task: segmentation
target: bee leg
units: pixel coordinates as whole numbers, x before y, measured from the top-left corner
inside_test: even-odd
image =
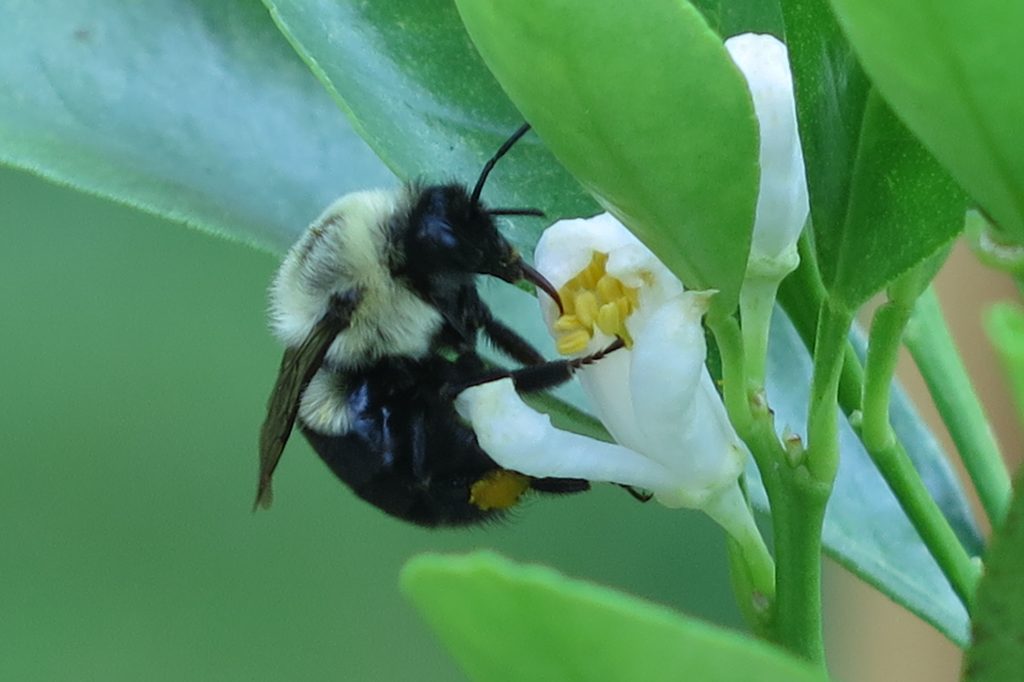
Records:
[[[624,342],[620,339],[616,339],[613,343],[603,349],[591,354],[577,358],[545,362],[545,364],[527,367],[506,373],[513,381],[517,392],[524,393],[530,393],[554,388],[569,381],[577,370],[601,360],[608,354],[624,347]]]
[[[633,498],[642,503],[648,502],[654,497],[652,493],[641,489],[631,485],[623,484],[615,484],[627,491]]]
[[[509,357],[523,365],[528,366],[542,365],[546,362],[545,358],[526,340],[513,330],[488,314],[483,323],[483,331],[491,342],[502,352]]]
[[[496,370],[482,374],[471,380],[449,387],[449,394],[453,397],[470,387],[507,378],[512,379],[517,392],[526,393],[541,391],[556,387],[569,381],[577,370],[600,360],[610,353],[624,347],[624,342],[619,338],[607,347],[589,355],[571,359],[552,361],[515,370]]]

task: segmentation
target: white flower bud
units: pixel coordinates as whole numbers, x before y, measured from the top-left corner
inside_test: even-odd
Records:
[[[808,215],[808,196],[804,164],[798,131],[792,78],[785,44],[773,36],[748,33],[725,40],[725,47],[748,82],[760,131],[760,185],[750,258],[750,262],[787,260],[793,262],[795,245]]]

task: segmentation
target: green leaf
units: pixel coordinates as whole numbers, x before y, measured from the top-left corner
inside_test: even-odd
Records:
[[[747,32],[760,33],[769,33],[781,38],[783,34],[783,24],[780,6],[778,0],[692,0],[692,4],[701,12],[709,24],[721,37],[726,38]]]
[[[1024,241],[1024,127],[1024,89],[1020,88],[1024,49],[1020,34],[1024,21],[1024,3],[999,0],[964,2],[957,0],[832,0],[838,17],[874,83],[906,124],[1000,226],[1017,242]]]
[[[492,682],[559,680],[673,682],[683,678],[711,682],[826,680],[823,674],[804,663],[764,643],[693,620],[662,607],[595,585],[570,579],[543,566],[515,564],[495,554],[482,552],[463,556],[420,555],[409,562],[402,573],[402,587],[473,680]]]
[[[1024,668],[1024,555],[1024,469],[1017,476],[1014,496],[1005,522],[993,537],[991,546],[985,557],[985,572],[978,587],[972,628],[973,640],[965,658],[964,682],[1002,682],[1019,679]]]
[[[86,0],[69,4],[58,0],[18,0],[6,3],[0,36],[5,52],[0,64],[0,161],[138,208],[267,248],[285,249],[326,204],[343,192],[373,184],[391,184],[391,176],[350,129],[320,86],[290,49],[262,8],[245,1],[154,0],[146,3]]]
[[[674,0],[589,5],[548,0],[525,0],[513,3],[487,0],[456,0],[460,13],[485,62],[558,159],[673,270],[688,287],[720,290],[712,309],[720,314],[733,311],[746,267],[758,185],[756,121],[746,84],[720,40],[692,5]]]
[[[485,162],[525,120],[502,91],[471,45],[451,0],[377,0],[373,2],[326,0],[264,0],[282,31],[345,110],[362,136],[399,177],[410,179],[422,177],[438,180],[451,178],[473,185]],[[491,205],[541,208],[552,218],[594,215],[599,209],[573,178],[555,160],[533,135],[528,135],[499,163],[482,196]],[[535,219],[516,222],[505,232],[522,251],[531,253],[544,223]]]
[[[798,104],[798,114],[807,170],[815,248],[823,279],[833,299],[851,311],[902,274],[945,247],[962,229],[964,202],[960,189],[871,89],[824,0],[784,0],[783,5]]]
[[[850,48],[840,32],[824,0],[781,0],[788,52],[793,73],[799,126],[809,190],[811,217],[815,226],[842,226],[845,221],[869,85]]]
[[[872,91],[868,97],[845,222],[839,227],[815,225],[816,247],[826,284],[833,296],[854,311],[870,297],[912,268],[941,252],[963,229],[965,203],[963,193],[936,161],[895,117],[878,95]]]
[[[957,644],[965,645],[968,638],[968,617],[961,604],[845,418],[840,419],[840,465],[825,521],[823,537],[826,554],[931,624]],[[982,546],[964,494],[937,441],[921,421],[903,391],[895,387],[892,406],[893,425],[929,489],[971,551]],[[768,368],[768,390],[778,429],[804,434],[812,362],[796,329],[779,310],[773,319]],[[753,496],[754,505],[766,511],[767,501],[758,483]],[[756,467],[748,467],[748,478],[757,481]]]
[[[1024,313],[1019,306],[1007,303],[996,303],[985,315],[985,327],[990,340],[995,347],[1012,394],[1021,423],[1024,424]]]

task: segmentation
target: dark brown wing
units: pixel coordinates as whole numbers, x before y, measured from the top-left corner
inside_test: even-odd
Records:
[[[361,291],[353,291],[344,296],[333,296],[329,310],[298,347],[287,349],[283,356],[276,383],[268,402],[267,415],[260,432],[260,466],[258,486],[254,508],[269,508],[272,501],[271,485],[273,473],[280,459],[295,422],[302,394],[322,364],[328,350],[336,337],[350,325],[352,316],[361,298]]]

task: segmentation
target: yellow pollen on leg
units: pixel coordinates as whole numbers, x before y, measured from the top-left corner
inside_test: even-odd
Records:
[[[529,478],[520,473],[502,469],[497,469],[486,474],[480,479],[473,483],[470,489],[469,503],[482,510],[506,509],[515,505],[521,496],[529,487]]]
[[[639,299],[638,290],[625,285],[619,280],[606,272],[607,254],[594,253],[590,263],[558,291],[563,302],[564,312],[553,324],[557,336],[556,345],[558,352],[564,355],[575,355],[584,352],[597,329],[607,335],[622,338],[628,348],[633,344],[625,325],[626,318],[636,309]]]

